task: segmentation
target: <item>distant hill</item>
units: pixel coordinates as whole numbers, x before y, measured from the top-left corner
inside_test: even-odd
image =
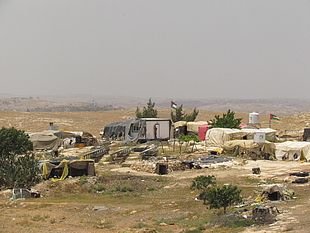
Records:
[[[23,97],[11,96],[7,94],[0,94],[0,110],[17,111],[44,112],[81,111],[105,111],[126,109],[127,110],[134,110],[138,107],[146,106],[148,98],[131,97],[123,96],[106,96],[84,95],[72,95],[54,96],[50,95],[30,97]],[[256,112],[263,114],[275,114],[281,116],[286,116],[303,113],[308,113],[310,108],[310,100],[304,99],[198,99],[178,99],[158,98],[152,98],[152,101],[156,103],[155,108],[160,109],[169,109],[171,100],[178,104],[178,106],[183,105],[183,109],[189,109],[196,108],[199,110],[225,112],[229,109],[235,112],[245,113]]]
[[[0,109],[6,111],[12,111],[35,112],[69,112],[92,111],[102,111],[121,110],[125,108],[119,107],[113,107],[112,105],[108,105],[98,104],[94,102],[54,102],[43,100],[38,97],[35,98],[31,97],[15,97],[11,98],[4,98],[0,99]]]

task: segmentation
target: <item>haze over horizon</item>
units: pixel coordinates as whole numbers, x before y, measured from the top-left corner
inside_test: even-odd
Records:
[[[151,1],[59,0],[47,0],[43,1],[33,0],[0,0],[0,74],[1,80],[0,93],[34,96],[39,95],[88,94],[95,95],[133,96],[142,98],[157,97],[176,99],[181,98],[237,98],[241,99],[290,98],[310,99],[307,93],[310,82],[310,29],[310,1],[305,0],[297,1],[280,0],[270,1],[243,1],[239,0],[195,1]]]

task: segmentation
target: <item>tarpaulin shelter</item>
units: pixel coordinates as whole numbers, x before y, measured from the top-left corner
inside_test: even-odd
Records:
[[[276,147],[275,156],[277,160],[293,160],[297,161],[301,160],[305,160],[309,161],[310,159],[310,142],[291,141],[287,141],[285,142],[276,144]]]
[[[43,132],[32,133],[28,136],[30,136],[29,140],[33,143],[33,150],[48,150],[57,151],[61,144],[62,140],[58,137],[52,132],[47,131],[43,131]]]
[[[188,134],[187,133],[187,122],[185,121],[176,121],[178,122],[174,122],[173,125],[174,134],[174,138],[176,138],[183,134],[184,135]]]
[[[75,137],[75,134],[73,133],[72,132],[59,130],[59,131],[48,130],[46,131],[42,131],[45,132],[50,132],[52,133],[59,138],[62,139],[68,138]]]
[[[54,180],[55,181],[59,180],[63,180],[68,176],[73,176],[71,177],[78,176],[89,175],[94,176],[95,174],[94,160],[90,159],[81,159],[77,157],[70,157],[72,158],[67,158],[53,159],[41,162],[39,167],[41,168],[43,175],[43,179],[48,179],[54,177],[59,178]]]
[[[192,132],[193,133],[198,134],[198,130],[199,126],[204,125],[209,123],[206,121],[198,121],[196,122],[187,122],[187,131],[188,133]]]
[[[304,130],[303,137],[303,141],[309,141],[310,135],[310,128],[305,128]]]
[[[109,124],[105,126],[103,131],[102,133],[102,137],[108,139],[110,138],[115,139],[119,139],[124,138],[125,134],[126,122],[115,122],[110,124]]]
[[[258,129],[254,128],[243,128],[240,130],[247,133],[246,138],[249,139],[253,139],[255,134],[255,133],[260,132],[264,133],[265,135],[266,140],[273,141],[275,141],[276,140],[277,130],[276,130],[269,128],[262,128]]]
[[[231,140],[242,139],[248,134],[238,129],[222,128],[212,128],[207,131],[205,140],[208,146],[209,145],[220,145],[220,146],[224,145],[224,142]]]
[[[267,141],[266,141],[263,143],[257,143],[252,140],[230,140],[232,141],[228,141],[224,142],[223,149],[227,151],[234,151],[237,147],[241,147],[250,150],[262,151],[269,154],[274,155],[275,153],[275,147],[274,143]]]
[[[177,137],[182,134],[187,135],[191,133],[193,133],[199,136],[199,127],[202,125],[207,125],[208,123],[209,122],[205,121],[189,122],[185,121],[180,121],[173,123],[173,124],[175,135],[175,137]],[[205,129],[201,129],[202,132]],[[202,140],[204,140],[203,138]]]
[[[210,145],[222,145],[227,141],[234,140],[247,139],[252,140],[257,132],[263,133],[266,135],[266,139],[275,139],[277,131],[269,128],[255,129],[244,128],[240,129],[220,128],[212,128],[207,131],[206,136],[206,143]]]

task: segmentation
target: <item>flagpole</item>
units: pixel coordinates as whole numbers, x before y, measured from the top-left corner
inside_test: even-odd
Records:
[[[271,119],[269,119],[269,128],[271,128]]]

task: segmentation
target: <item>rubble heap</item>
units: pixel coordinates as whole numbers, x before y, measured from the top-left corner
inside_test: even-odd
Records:
[[[164,161],[161,160],[157,161],[142,161],[134,163],[129,167],[132,169],[138,171],[146,172],[151,173],[156,173],[156,168],[159,166],[157,165],[162,165],[167,167],[167,173],[170,173],[174,171],[185,170],[189,168],[186,164],[181,161]]]

